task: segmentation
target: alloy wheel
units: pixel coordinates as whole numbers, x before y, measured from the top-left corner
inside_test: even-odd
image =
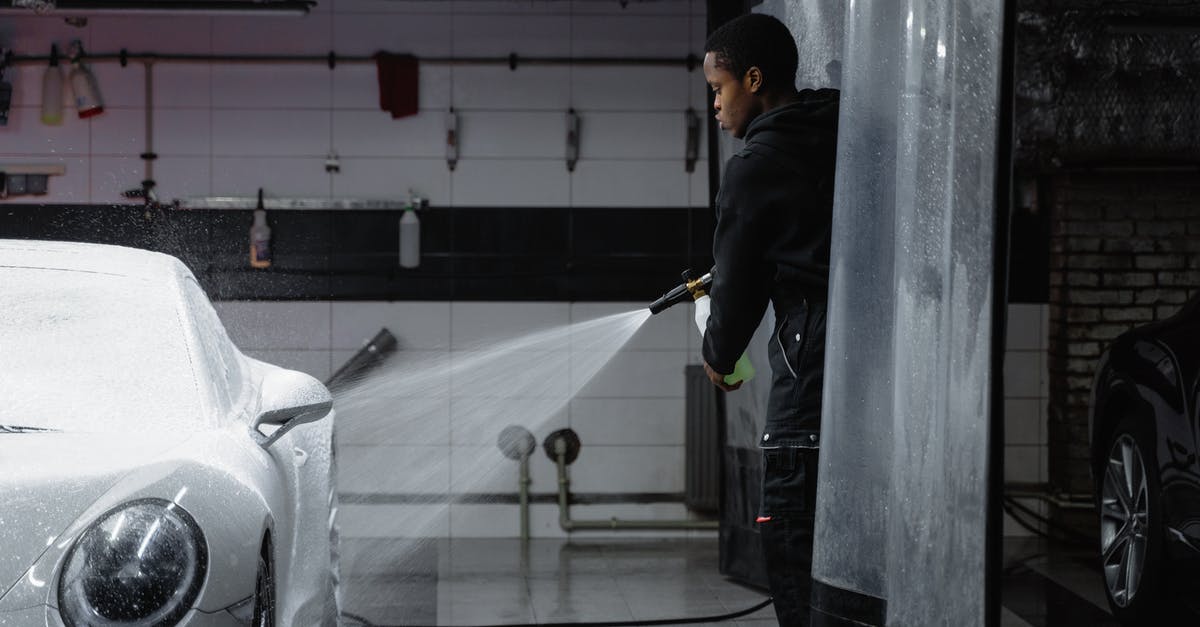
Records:
[[[1126,607],[1135,599],[1143,576],[1150,528],[1147,481],[1143,457],[1137,442],[1130,434],[1123,433],[1114,442],[1109,454],[1103,481],[1101,509],[1101,544],[1102,564],[1109,595],[1117,606]]]

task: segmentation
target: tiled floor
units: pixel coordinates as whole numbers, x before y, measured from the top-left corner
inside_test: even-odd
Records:
[[[344,610],[376,625],[473,625],[627,621],[723,615],[753,607],[768,598],[765,593],[733,583],[717,573],[718,551],[716,539],[677,540],[534,540],[524,547],[519,540],[472,539],[436,540],[402,543],[380,540],[345,541],[343,548]],[[1027,539],[1006,539],[1002,627],[1104,627],[1116,624],[1106,609],[1099,575],[1087,553]],[[740,618],[706,623],[712,625],[766,627],[776,625],[772,608],[767,607]]]

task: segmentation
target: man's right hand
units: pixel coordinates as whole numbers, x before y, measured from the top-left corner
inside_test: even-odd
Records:
[[[730,385],[725,382],[726,374],[717,373],[707,362],[704,362],[704,368],[708,377],[713,384],[724,391],[728,392],[736,390],[741,387],[744,381],[738,381],[736,384]]]

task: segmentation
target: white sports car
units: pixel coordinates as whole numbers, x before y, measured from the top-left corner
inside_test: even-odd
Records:
[[[324,385],[312,377],[246,357],[232,344],[206,295],[183,263],[168,255],[120,247],[70,243],[0,240],[0,625],[124,626],[129,625],[332,625],[338,617],[332,398]]]

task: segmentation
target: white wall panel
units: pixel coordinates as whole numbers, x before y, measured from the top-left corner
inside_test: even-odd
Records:
[[[694,11],[691,0],[663,0],[648,2],[630,2],[623,4],[617,1],[597,0],[570,0],[559,4],[567,5],[572,14],[577,16],[594,15],[605,15],[631,18],[635,19],[642,16],[688,16]]]
[[[683,399],[637,399],[627,398],[607,399],[572,399],[570,411],[571,428],[576,431],[585,447],[620,445],[671,445],[680,446],[684,444],[685,403]]]
[[[321,381],[327,380],[330,374],[330,352],[326,350],[250,350],[245,352],[250,357],[285,368],[303,372]]]
[[[455,56],[506,56],[512,53],[522,56],[569,56],[571,46],[570,18],[564,15],[551,16],[537,15],[459,15],[454,16],[453,24],[454,32],[453,52]]]
[[[341,492],[396,494],[445,494],[449,488],[450,468],[444,446],[367,446],[346,444],[339,441],[339,466],[338,487]]]
[[[60,126],[45,126],[40,119],[40,108],[28,107],[15,107],[9,110],[8,124],[2,131],[3,143],[0,147],[3,155],[71,156],[86,156],[90,149],[88,121],[77,119],[73,110],[64,110],[64,120]]]
[[[213,67],[209,65],[189,64],[163,64],[155,68],[154,83],[154,104],[156,108],[172,107],[187,108],[207,108],[211,106],[212,98],[212,79]]]
[[[332,73],[324,64],[284,65],[235,64],[214,66],[212,70],[212,106],[218,108],[247,109],[328,109],[332,103]]]
[[[562,66],[525,66],[513,71],[506,66],[461,66],[454,68],[452,75],[451,106],[461,110],[483,109],[488,110],[538,110],[565,111],[569,108],[569,79],[570,69]]]
[[[284,302],[224,301],[213,304],[231,339],[242,350],[312,349],[329,348],[330,327],[330,303],[293,301]]]
[[[452,201],[457,206],[484,206],[559,207],[567,206],[571,202],[570,181],[565,160],[469,159],[459,160],[452,179]]]
[[[567,413],[567,400],[564,393],[551,398],[518,398],[454,397],[451,406],[451,441],[455,446],[466,445],[495,446],[502,431],[511,426],[519,426],[531,432],[539,442],[550,433],[568,426]],[[559,389],[565,392],[565,384],[558,384]],[[493,377],[499,369],[491,371]],[[495,378],[507,380],[507,376]],[[565,383],[565,374],[561,377]]]
[[[90,120],[91,155],[136,155],[144,151],[145,143],[144,109],[107,109],[104,113]]]
[[[449,508],[442,505],[383,504],[377,505],[343,504],[339,509],[339,524],[342,538],[428,538],[449,537]]]
[[[60,54],[66,53],[69,42],[76,39],[81,41],[86,51],[91,49],[91,33],[89,29],[81,29],[67,25],[60,15],[37,16],[32,14],[24,14],[17,16],[6,15],[0,22],[0,40],[6,48],[12,49],[15,54],[35,54],[40,55],[49,54],[51,42],[58,44]]]
[[[98,53],[114,53],[125,47],[131,53],[146,51],[180,54],[208,54],[212,49],[212,17],[200,15],[169,16],[165,15],[93,15],[88,18],[87,30],[91,33],[90,51]],[[130,63],[129,69],[141,70],[141,63]]]
[[[447,2],[431,2],[427,0],[335,0],[331,3],[334,14],[357,13],[401,13],[417,15],[428,14],[444,14],[451,13],[454,9],[453,3]]]
[[[4,79],[12,85],[12,93],[10,106],[14,108],[25,107],[37,108],[41,106],[41,86],[45,69],[40,65],[28,64],[5,68]],[[64,105],[71,103],[69,91],[65,84],[66,71],[63,75],[64,79]],[[64,113],[68,110],[69,106],[64,106]],[[36,54],[46,54],[39,50]]]
[[[569,322],[569,303],[479,303],[453,303],[451,313],[452,348],[456,350],[488,348],[498,342],[513,340],[523,335],[558,327],[565,327]]]
[[[708,161],[705,159],[701,159],[696,162],[692,173],[689,174],[688,206],[693,207],[704,207],[709,205],[709,184]]]
[[[132,189],[140,189],[144,178],[143,161],[135,156],[118,157],[110,156],[96,156],[90,160],[91,178],[91,203],[102,203],[124,204],[131,202],[123,197],[122,192]]]
[[[580,159],[572,178],[572,192],[571,205],[576,206],[615,207],[685,207],[689,205],[690,184],[683,159],[675,160],[604,160]]]
[[[368,446],[401,445],[408,446],[422,445],[443,447],[443,457],[448,454],[450,419],[450,399],[446,396],[387,398],[358,400],[351,407],[342,401],[345,397],[340,394],[341,398],[335,398],[335,405],[338,409],[338,443]],[[387,377],[390,371],[376,371],[374,376]],[[347,484],[352,490],[354,485]]]
[[[683,492],[684,450],[682,446],[590,446],[584,441],[578,459],[570,466],[572,491],[609,493],[616,492]]]
[[[212,162],[212,194],[216,196],[254,197],[260,187],[269,195],[277,197],[328,197],[330,193],[330,175],[324,172],[324,157],[304,157],[298,158],[276,157],[213,157]]]
[[[427,198],[431,206],[442,207],[450,205],[450,172],[444,160],[409,158],[398,159],[388,158],[341,158],[340,173],[332,175],[334,198],[360,198],[393,199],[402,204],[407,198],[410,188]]]
[[[682,111],[687,110],[690,85],[703,84],[703,77],[698,68],[690,74],[682,67],[582,66],[572,68],[570,83],[573,104],[580,112],[599,111]],[[630,85],[637,85],[637,89],[630,89]]]
[[[325,157],[329,149],[330,139],[330,114],[328,110],[291,110],[287,111],[220,109],[214,109],[212,125],[213,143],[213,154],[224,157],[237,156],[282,156],[286,157],[315,156]]]
[[[380,50],[400,54],[412,54],[420,57],[431,56],[449,56],[451,52],[451,17],[447,15],[423,15],[418,18],[411,15],[379,13],[336,15],[333,21],[333,47],[340,55],[371,55]]]
[[[212,152],[212,112],[208,109],[198,108],[194,109],[158,109],[154,111],[154,150],[160,155],[185,156],[209,156]]]
[[[190,197],[205,197],[211,194],[211,162],[209,157],[186,157],[164,156],[155,161],[154,170],[159,198],[163,200]]]
[[[657,57],[676,57],[681,60],[694,51],[689,46],[690,27],[687,19],[676,16],[641,16],[634,18],[623,16],[574,16],[572,27],[572,42],[573,54],[578,56]],[[622,42],[620,46],[613,46],[614,41]]]
[[[255,15],[251,16],[224,16],[212,18],[212,49],[224,54],[308,54],[325,55],[335,47],[328,16],[315,15],[303,16],[278,16]]]
[[[683,111],[668,113],[630,112],[593,112],[583,115],[581,123],[581,153],[589,159],[673,159],[678,161],[682,167],[686,151],[687,119]]]
[[[445,152],[445,126],[442,112],[422,112],[417,115],[394,119],[386,112],[378,110],[372,111],[353,110],[349,111],[335,111],[333,117],[333,135],[338,154],[347,157],[411,157],[440,158],[444,164]]]
[[[574,398],[683,398],[685,385],[684,373],[687,357],[686,350],[670,351],[630,351],[617,353],[610,362],[597,373],[595,377],[576,394]],[[573,358],[576,364],[582,363],[588,357],[575,354]]]
[[[677,350],[687,346],[687,334],[699,336],[693,321],[692,305],[673,307],[647,319],[622,348],[627,351],[632,350]],[[599,319],[607,316],[641,310],[648,307],[649,303],[596,303],[579,302],[571,304],[571,323],[576,323]],[[573,346],[588,339],[575,334],[572,340]],[[664,281],[675,280],[668,274],[664,274]],[[675,285],[664,284],[663,292],[669,289]]]
[[[446,302],[335,302],[332,306],[333,325],[332,336],[333,347],[341,349],[359,349],[380,329],[386,327],[397,339],[400,348],[407,350],[416,349],[444,349],[449,347],[450,327],[450,304]]]
[[[478,157],[491,158],[538,158],[561,159],[565,162],[567,129],[565,112],[479,112],[463,112],[460,117],[460,156],[465,159]],[[444,155],[444,137],[439,136],[438,147]],[[440,124],[443,117],[439,114],[437,118]],[[444,136],[444,131],[439,127],[440,134]]]
[[[106,62],[88,65],[96,78],[99,93],[107,111],[121,107],[142,108],[145,104],[145,67],[139,63],[131,63],[123,68],[118,63]],[[64,82],[64,96],[71,97],[69,82]],[[160,66],[153,71],[158,75],[171,69]],[[69,72],[70,66],[63,66],[64,80]],[[71,104],[70,108],[74,108],[73,101],[68,100]],[[40,93],[40,82],[36,93]]]

